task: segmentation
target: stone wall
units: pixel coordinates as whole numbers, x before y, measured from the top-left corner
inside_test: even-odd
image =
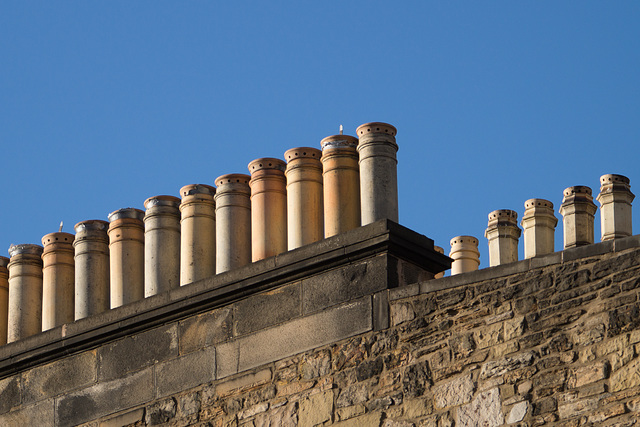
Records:
[[[508,424],[522,426],[631,426],[640,418],[640,240],[637,236],[569,250],[461,275],[406,285],[408,276],[397,275],[404,263],[375,263],[380,254],[314,275],[316,290],[305,286],[305,279],[291,281],[240,300],[121,337],[98,346],[31,367],[0,380],[0,425],[84,425],[88,426],[155,425],[247,426],[328,425],[357,426],[495,426]],[[388,276],[372,267],[378,265],[402,278],[393,286],[381,286]],[[309,298],[325,302],[305,311]],[[238,321],[253,318],[247,325]]]

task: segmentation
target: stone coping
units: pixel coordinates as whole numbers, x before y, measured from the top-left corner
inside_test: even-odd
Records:
[[[390,220],[382,220],[290,251],[148,298],[64,325],[0,347],[0,379],[20,371],[104,344],[132,334],[229,304],[255,294],[331,269],[337,268],[381,254],[388,254],[411,263],[434,274],[450,267],[451,259],[434,251],[432,240]],[[392,280],[387,280],[387,287],[395,286]]]
[[[577,247],[510,263],[437,279],[434,279],[395,289],[389,290],[389,300],[396,300],[408,297],[462,286],[525,272],[530,270],[573,261],[584,258],[603,255],[609,253],[620,252],[628,249],[640,247],[640,234],[628,237],[615,239],[593,244]]]

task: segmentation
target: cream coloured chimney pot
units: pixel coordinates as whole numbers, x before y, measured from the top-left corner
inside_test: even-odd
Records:
[[[74,322],[75,300],[75,273],[74,250],[73,244],[74,238],[73,234],[61,232],[48,233],[42,238],[43,252],[42,256],[43,264],[43,290],[42,313],[42,330],[44,331],[66,323]]]
[[[554,252],[554,240],[555,230],[558,220],[554,214],[554,210],[553,203],[547,200],[534,198],[526,201],[524,205],[525,211],[521,221],[521,225],[524,233],[524,255],[525,259]]]
[[[563,218],[564,249],[595,243],[594,242],[594,215],[598,207],[593,203],[592,192],[591,188],[587,186],[573,186],[565,189],[563,193],[564,195],[562,204],[559,211]]]
[[[179,206],[181,201],[178,197],[164,195],[149,198],[144,203],[146,210],[144,218],[145,234],[145,268],[144,273],[145,297],[147,297],[178,288],[180,283],[180,213]]]
[[[215,196],[216,210],[216,272],[220,273],[244,266],[251,263],[251,205],[249,181],[251,177],[245,174],[227,174],[216,178],[217,191]]]
[[[611,174],[607,174],[600,177],[601,186],[597,200],[600,204],[601,228],[601,241],[611,240],[617,238],[632,236],[632,206],[631,204],[635,197],[630,190],[630,183],[629,178],[621,175]]]
[[[42,322],[42,256],[43,249],[41,245],[27,244],[20,244],[9,247],[10,261],[8,267],[9,276],[7,342],[10,343],[41,332]]]
[[[451,239],[450,243],[451,249],[449,257],[453,259],[451,267],[451,276],[463,273],[477,270],[480,264],[478,246],[478,239],[472,236],[458,236]]]
[[[353,136],[343,135],[334,135],[325,138],[321,141],[322,153],[321,159],[323,170],[324,235],[328,237],[359,227],[361,222],[360,195],[360,184],[357,146],[359,140]]]
[[[141,210],[133,208],[124,208],[111,213],[108,217],[110,222],[108,231],[109,239],[110,263],[110,307],[115,308],[144,298],[144,225],[143,220],[145,213]]]
[[[398,211],[397,164],[396,154],[398,149],[395,137],[397,133],[396,128],[389,124],[378,122],[373,122],[360,125],[356,131],[359,141],[357,148],[359,155],[360,181],[361,211],[361,222],[363,226],[382,219],[389,219],[395,222],[399,222]]]
[[[75,252],[75,320],[81,319],[110,309],[110,269],[108,236],[107,232],[109,223],[101,220],[86,220],[75,225],[76,235],[73,244]]]
[[[286,180],[287,203],[288,251],[320,240],[324,237],[323,222],[323,185],[321,156],[322,152],[317,149],[309,147],[299,147],[288,150],[283,154],[287,163],[285,172]]]
[[[521,234],[521,231],[517,224],[517,212],[508,209],[494,210],[488,216],[488,227],[485,232],[485,236],[488,240],[489,248],[490,266],[494,266],[514,262],[518,260],[518,241]]]
[[[179,190],[183,200],[180,205],[181,217],[180,285],[185,285],[212,276],[216,274],[216,231],[215,200],[216,188],[211,186],[202,184],[186,185]]]
[[[251,190],[251,211],[252,221],[251,225],[252,239],[252,262],[274,256],[287,250],[287,214],[286,179],[284,173],[286,166],[284,161],[274,158],[259,158],[249,163],[248,167],[251,174],[251,179],[249,183]]]

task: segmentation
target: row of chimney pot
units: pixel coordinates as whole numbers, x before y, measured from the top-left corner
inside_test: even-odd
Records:
[[[41,246],[30,244],[12,245],[9,250],[10,258],[0,257],[0,345],[13,341],[220,273],[386,218],[398,222],[396,127],[375,121],[357,127],[357,137],[339,134],[321,140],[321,150],[308,147],[295,148],[285,152],[286,162],[273,158],[257,159],[248,164],[250,174],[226,174],[215,179],[216,187],[200,184],[184,186],[180,191],[181,198],[163,195],[149,198],[144,203],[145,211],[132,208],[121,209],[109,214],[108,221],[90,220],[77,223],[74,234],[59,232],[44,235]]]
[[[600,204],[601,230],[601,240],[605,241],[632,235],[632,218],[631,203],[635,197],[630,190],[630,180],[625,176],[607,173],[600,178],[600,193],[596,199]],[[564,190],[564,196],[559,212],[563,217],[564,249],[586,245],[594,243],[594,218],[597,207],[593,201],[591,188],[584,186],[573,186]],[[525,210],[521,223],[524,234],[524,257],[529,258],[554,252],[554,234],[557,223],[552,202],[542,199],[530,199],[525,202]],[[485,236],[488,240],[489,249],[490,267],[518,261],[518,242],[522,232],[517,223],[517,213],[512,210],[503,209],[490,212]],[[451,275],[477,270],[480,264],[477,238],[470,236],[457,236],[450,240],[451,250],[449,256],[453,259]]]

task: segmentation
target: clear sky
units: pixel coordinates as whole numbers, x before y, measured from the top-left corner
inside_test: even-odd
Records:
[[[107,213],[123,207],[142,207],[146,198],[162,194],[178,195],[180,186],[195,183],[211,184],[219,174],[247,172],[247,163],[258,157],[282,157],[285,150],[300,146],[319,147],[320,139],[336,133],[340,124],[353,136],[358,125],[372,121],[389,122],[398,128],[400,223],[432,238],[448,252],[451,237],[472,234],[480,239],[481,267],[488,266],[487,242],[484,235],[490,210],[510,208],[522,216],[525,200],[536,197],[553,201],[557,217],[564,187],[588,184],[598,194],[600,174],[617,173],[630,177],[633,191],[640,194],[640,1],[564,1],[412,1],[392,2],[370,1],[175,2],[141,1],[5,1],[0,4],[0,174],[4,187],[0,217],[0,247],[4,256],[11,243],[39,243],[43,235],[57,230],[62,219],[69,233],[77,221],[107,218]],[[561,220],[556,231],[556,249],[562,246]],[[640,230],[640,207],[634,211],[635,230]]]

